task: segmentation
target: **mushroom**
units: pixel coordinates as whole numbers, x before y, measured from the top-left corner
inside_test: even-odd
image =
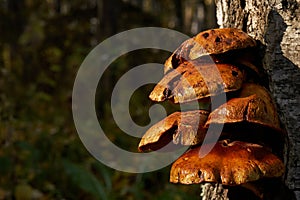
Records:
[[[193,145],[198,144],[202,142],[204,137],[205,137],[206,129],[203,127],[207,119],[209,112],[202,110],[195,110],[197,111],[176,112],[170,115],[164,119],[155,124],[145,133],[140,142],[138,147],[140,151],[156,150],[168,144],[173,140],[173,144],[189,145]]]
[[[224,124],[223,132],[220,138],[229,138],[235,140],[239,140],[257,143],[270,146],[276,154],[280,155],[282,153],[285,135],[280,126],[280,122],[276,110],[276,108],[268,91],[263,87],[259,85],[251,83],[243,84],[243,87],[236,97],[229,100],[211,112],[205,125],[206,129],[210,126],[212,127]]]
[[[241,64],[258,73],[259,73],[259,69],[254,64],[257,60],[253,50],[254,47],[256,47],[256,41],[247,34],[240,29],[232,28],[223,28],[219,29],[213,29],[201,32],[198,35],[183,42],[166,61],[164,69],[165,74],[178,67],[182,63],[186,61],[194,60],[199,59],[205,62],[211,59],[216,63],[236,63]]]
[[[205,126],[207,127],[211,124],[226,124],[233,123],[246,122],[258,124],[272,128],[276,130],[280,130],[280,122],[276,110],[275,106],[269,93],[265,88],[259,85],[250,83],[248,84],[244,84],[237,98],[232,98],[210,113],[208,120]]]
[[[216,143],[212,150],[204,157],[200,159],[200,148],[208,148],[213,144],[208,144],[190,149],[175,161],[171,167],[170,178],[170,182],[175,183],[189,184],[207,182],[214,182],[221,183],[224,185],[238,185],[264,178],[279,177],[283,175],[284,171],[284,165],[281,160],[265,147],[256,144],[238,141],[229,142],[227,139]]]
[[[284,144],[284,133],[281,128],[275,105],[267,89],[257,84],[257,79],[261,74],[255,53],[256,41],[241,30],[233,28],[223,28],[204,31],[182,43],[166,61],[164,69],[165,75],[155,87],[149,96],[151,100],[159,102],[171,100],[175,103],[184,103],[197,100],[199,101],[206,100],[213,96],[217,96],[225,92],[229,100],[215,109],[210,114],[202,110],[182,112],[175,112],[151,127],[145,134],[141,140],[139,146],[140,151],[158,150],[169,144],[192,145],[190,149],[177,159],[172,165],[170,175],[170,182],[186,184],[201,183],[211,183],[222,184],[226,186],[241,186],[250,190],[259,197],[263,197],[265,191],[260,189],[261,185],[255,183],[272,178],[278,179],[284,172],[284,165],[280,158]],[[218,142],[213,144],[206,143],[212,138],[216,139],[217,133],[214,128],[224,124],[224,126]],[[202,147],[206,151],[211,150],[206,156],[200,157]],[[211,135],[207,135],[208,128],[212,128]],[[209,139],[203,144],[204,137]]]
[[[159,83],[155,87],[151,93],[149,97],[151,100],[160,102],[170,98],[174,103],[182,103],[205,98],[211,96],[215,96],[224,92],[227,92],[239,90],[241,88],[243,81],[245,77],[243,71],[236,66],[231,64],[218,64],[204,63],[194,62],[185,62],[179,65],[177,69],[165,75]]]

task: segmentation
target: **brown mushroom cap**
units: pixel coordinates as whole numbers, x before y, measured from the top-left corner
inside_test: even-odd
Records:
[[[176,112],[170,115],[164,119],[153,125],[145,134],[142,138],[140,142],[138,147],[140,151],[144,151],[157,150],[171,142],[173,140],[174,145],[179,143],[183,145],[194,145],[202,142],[204,137],[205,137],[206,129],[203,128],[209,113],[203,110],[195,110],[197,111]]]
[[[200,147],[194,148],[189,150],[173,163],[170,174],[170,182],[176,183],[189,184],[205,182],[218,182],[224,185],[236,185],[264,178],[279,177],[283,175],[284,171],[284,165],[280,159],[273,154],[265,147],[255,144],[238,141],[235,141],[230,143],[226,140],[218,142],[206,156],[202,158],[199,157],[200,153],[200,148],[209,148],[211,144],[204,145]]]
[[[185,61],[194,60],[199,58],[203,56],[215,54],[214,55],[222,54],[229,51],[250,48],[256,46],[256,41],[247,34],[240,29],[232,28],[221,28],[219,29],[213,29],[205,31],[200,33],[194,37],[183,42],[179,48],[166,60],[164,69],[165,73],[169,72],[171,69],[175,69],[181,63]],[[249,62],[246,63],[250,63],[252,68],[257,71],[256,67]],[[219,59],[216,57],[211,57],[215,62]],[[244,60],[249,56],[243,56]],[[232,55],[229,59],[233,60]],[[236,57],[242,57],[240,55]]]
[[[268,127],[280,131],[280,123],[275,106],[271,97],[268,91],[263,87],[259,85],[255,84],[247,83],[249,84],[244,84],[237,98],[233,98],[227,101],[227,102],[211,112],[207,121],[205,127],[207,127],[211,124],[224,124],[243,122],[247,122],[257,124]]]
[[[230,50],[233,50],[247,48],[256,46],[256,43],[254,39],[240,29],[232,28],[222,28],[220,29],[213,29],[205,31],[202,32],[197,35],[196,35],[195,39],[197,43],[204,47],[205,51],[205,52],[202,53],[208,52],[210,54],[218,54],[226,52]],[[193,48],[191,54],[193,58],[195,58],[199,57],[199,52],[196,48],[195,52]]]
[[[186,62],[182,64],[176,69],[165,75],[159,83],[155,87],[151,93],[149,97],[151,100],[160,102],[170,98],[175,103],[182,103],[205,98],[211,96],[215,96],[220,94],[224,92],[235,91],[241,88],[244,78],[244,72],[234,65],[230,64],[206,64],[195,62]]]

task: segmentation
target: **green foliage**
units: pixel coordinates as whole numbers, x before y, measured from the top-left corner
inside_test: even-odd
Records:
[[[87,192],[91,194],[99,199],[103,199],[104,200],[108,199],[104,190],[104,185],[103,185],[98,181],[96,177],[87,170],[77,164],[74,164],[66,160],[63,160],[63,163],[64,169],[66,173],[71,179],[74,184],[79,188],[86,192]]]

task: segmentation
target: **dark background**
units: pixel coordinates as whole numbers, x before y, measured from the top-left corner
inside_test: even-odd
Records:
[[[214,0],[75,0],[71,1],[61,0],[1,0],[0,5],[0,139],[1,144],[0,155],[0,199],[161,199],[199,199],[200,191],[200,185],[189,186],[169,184],[169,172],[170,166],[155,172],[140,174],[133,174],[116,171],[103,165],[89,154],[79,139],[73,123],[71,108],[71,98],[74,79],[81,63],[89,52],[100,42],[119,32],[138,27],[153,26],[170,28],[191,36],[202,30],[216,27]],[[138,140],[132,140],[119,130],[111,115],[109,98],[114,84],[127,71],[134,66],[151,62],[163,63],[170,53],[161,51],[142,50],[129,53],[117,59],[108,69],[101,80],[101,84],[105,86],[97,96],[96,106],[98,112],[105,113],[99,121],[111,140],[117,145],[136,152]],[[149,124],[148,109],[152,104],[147,97],[153,86],[145,86],[135,93],[130,106],[132,118],[140,125]]]

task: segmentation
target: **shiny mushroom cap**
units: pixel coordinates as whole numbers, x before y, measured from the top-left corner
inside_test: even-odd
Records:
[[[198,35],[183,42],[175,52],[166,60],[164,69],[165,73],[169,72],[171,69],[175,69],[180,64],[185,61],[193,60],[209,55],[217,55],[236,50],[235,54],[240,52],[242,52],[238,50],[254,47],[256,46],[256,41],[247,34],[240,29],[232,28],[222,28],[218,29],[213,29],[201,32]],[[250,62],[245,61],[241,64],[245,64],[256,71],[258,69]],[[242,56],[241,54],[236,56],[237,60],[241,61],[240,57],[243,57],[242,61],[247,59],[250,55]],[[213,56],[211,59],[217,62],[224,59],[224,57]],[[225,57],[230,57],[227,61],[231,59],[232,62],[235,59],[231,56],[225,56]]]
[[[280,159],[273,154],[265,147],[255,144],[238,141],[231,142],[224,140],[216,143],[212,150],[204,157],[200,159],[200,148],[209,148],[211,144],[209,144],[194,148],[189,150],[185,153],[173,163],[170,174],[170,182],[176,183],[189,184],[205,182],[214,182],[221,183],[224,185],[237,185],[264,178],[279,177],[283,175],[284,171],[284,165]]]
[[[173,140],[173,144],[189,145],[193,145],[198,144],[203,141],[204,136],[205,138],[206,129],[203,127],[207,119],[209,112],[202,110],[195,110],[197,111],[176,112],[170,115],[164,119],[155,124],[145,133],[140,142],[138,147],[140,151],[145,151],[156,150],[161,148],[168,144]]]
[[[242,89],[236,93],[234,98],[228,100],[227,103],[223,104],[211,112],[204,127],[213,129],[223,124],[223,132],[220,138],[227,139],[238,140],[252,142],[270,147],[275,154],[281,157],[283,154],[284,142],[286,135],[280,126],[280,122],[277,114],[275,106],[268,91],[263,87],[259,85],[251,83],[248,83],[243,85]]]
[[[234,65],[230,64],[200,64],[197,62],[185,62],[180,65],[177,69],[165,75],[159,83],[155,87],[151,93],[149,97],[151,100],[160,102],[169,99],[177,103],[182,103],[201,99],[212,96],[215,96],[225,92],[235,91],[240,89],[244,80],[245,76],[244,72]]]
[[[227,103],[223,104],[219,107],[210,113],[209,117],[206,123],[205,127],[207,127],[211,124],[229,124],[243,122],[257,124],[271,128],[275,130],[280,131],[280,122],[277,113],[275,105],[268,91],[263,87],[259,85],[251,83],[247,83],[249,84],[244,84],[237,98],[233,98],[227,101]]]

